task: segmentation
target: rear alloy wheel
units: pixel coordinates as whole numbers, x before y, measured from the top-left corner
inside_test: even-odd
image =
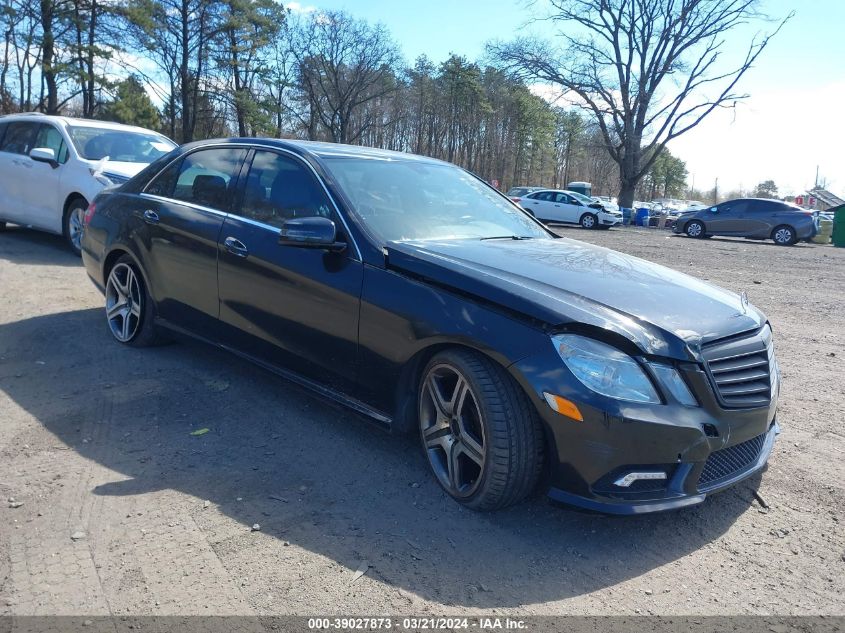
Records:
[[[772,234],[772,239],[777,245],[786,246],[794,245],[797,241],[797,237],[794,229],[783,224],[782,226],[776,227]]]
[[[84,225],[83,220],[87,208],[87,204],[82,198],[77,198],[71,202],[67,210],[63,219],[63,230],[65,238],[71,248],[77,255],[81,255],[81,242]]]
[[[580,219],[580,225],[585,229],[593,229],[597,228],[598,224],[597,217],[593,214],[588,213],[583,215]]]
[[[107,321],[111,332],[115,339],[124,344],[140,347],[153,345],[159,342],[159,337],[154,324],[154,313],[153,304],[146,290],[143,280],[132,259],[128,256],[122,256],[109,273],[105,291]]]
[[[439,484],[455,500],[475,510],[493,510],[519,502],[535,488],[539,477],[543,454],[542,433],[535,412],[520,388],[503,369],[485,357],[467,350],[455,350],[438,353],[427,365],[420,386],[418,411],[421,440],[431,468]]]
[[[696,220],[688,222],[684,230],[687,236],[694,238],[705,238],[705,229],[703,223]]]

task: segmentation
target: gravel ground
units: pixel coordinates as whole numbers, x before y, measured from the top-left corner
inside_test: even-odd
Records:
[[[766,473],[712,498],[699,507],[675,513],[633,518],[608,518],[550,505],[540,496],[507,511],[483,515],[463,510],[444,496],[430,476],[414,439],[391,436],[229,355],[197,344],[177,344],[150,350],[127,349],[111,341],[101,309],[102,299],[58,238],[17,228],[0,235],[0,615],[57,614],[524,614],[845,614],[845,370],[845,250],[804,244],[791,248],[731,239],[696,241],[655,230],[618,229],[602,233],[565,228],[563,234],[625,251],[748,294],[772,319],[784,382],[779,417],[783,430]],[[757,487],[769,510],[752,497]]]

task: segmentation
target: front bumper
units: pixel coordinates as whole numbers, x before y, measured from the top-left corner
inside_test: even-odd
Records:
[[[621,225],[622,221],[622,217],[621,214],[618,216],[611,214],[603,213],[599,215],[599,221],[600,225],[605,226],[612,226]]]
[[[664,496],[657,499],[645,499],[611,500],[598,497],[583,497],[552,486],[548,491],[548,496],[555,501],[593,511],[609,514],[627,515],[642,514],[678,509],[703,503],[707,495],[715,493],[730,487],[752,476],[765,468],[774,446],[775,440],[780,431],[779,425],[774,420],[762,439],[762,448],[756,458],[748,465],[719,480],[716,484],[694,493],[685,492],[691,482],[696,486],[706,463],[682,463],[676,469],[672,477],[668,482]]]
[[[731,486],[764,468],[779,430],[776,415],[779,386],[777,378],[769,405],[752,408],[724,408],[719,402],[704,367],[692,362],[682,363],[679,368],[700,406],[689,407],[668,400],[660,404],[631,403],[610,399],[586,390],[573,378],[550,344],[549,349],[512,365],[510,370],[531,396],[544,425],[548,447],[548,494],[553,500],[608,514],[637,514],[676,509],[701,503],[707,495]],[[543,392],[559,395],[576,403],[583,417],[581,423],[553,411],[543,399]],[[666,479],[653,481],[642,480],[626,488],[616,483],[631,472],[664,472]]]

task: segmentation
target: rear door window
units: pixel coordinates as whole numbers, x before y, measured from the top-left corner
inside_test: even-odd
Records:
[[[5,132],[0,150],[6,152],[17,154],[28,154],[34,147],[34,143],[39,124],[32,122],[10,122]]]
[[[221,210],[228,209],[230,199],[240,167],[246,156],[246,148],[212,148],[191,153],[169,167],[155,178],[146,188],[146,193],[162,196]]]

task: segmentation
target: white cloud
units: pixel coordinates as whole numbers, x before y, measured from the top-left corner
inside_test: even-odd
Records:
[[[308,5],[304,6],[299,2],[290,2],[282,5],[287,9],[293,13],[305,14],[313,12],[316,10],[316,7],[312,5]]]

